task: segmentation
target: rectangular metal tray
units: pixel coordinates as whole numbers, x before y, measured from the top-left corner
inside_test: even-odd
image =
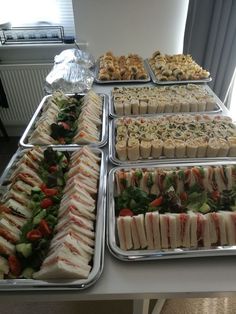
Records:
[[[107,165],[107,155],[100,148],[92,148],[93,153],[97,154],[101,158],[100,167],[100,173],[98,187],[95,229],[95,243],[92,269],[87,279],[75,280],[50,280],[18,279],[4,279],[0,280],[0,291],[4,291],[8,290],[13,291],[19,291],[53,290],[82,290],[94,284],[99,278],[103,270],[104,264],[105,236],[105,217],[106,195]],[[0,179],[0,197],[6,191],[7,187],[4,182],[7,182],[8,178],[13,170],[16,163],[24,153],[28,151],[28,149],[18,149],[11,159],[4,171]],[[52,148],[55,150],[73,152],[82,148]]]
[[[20,139],[19,144],[21,147],[28,148],[36,146],[40,146],[61,147],[69,147],[73,148],[80,147],[87,145],[91,147],[102,147],[107,144],[108,125],[107,120],[108,122],[108,107],[109,99],[108,95],[99,93],[97,94],[103,97],[102,125],[100,137],[100,141],[96,143],[84,144],[85,145],[79,144],[66,144],[64,145],[60,144],[56,145],[54,144],[50,145],[44,144],[46,145],[35,145],[30,143],[29,141],[29,137],[32,132],[34,129],[35,124],[40,117],[41,115],[42,110],[45,105],[47,100],[52,95],[48,95],[43,98],[35,112],[32,117],[21,138]],[[76,94],[74,94],[65,94],[68,96],[72,96]],[[80,95],[82,94],[77,94]]]
[[[204,84],[200,85],[205,89],[206,89],[208,93],[214,97],[216,103],[215,105],[215,109],[212,111],[207,111],[189,112],[185,112],[187,113],[210,114],[214,114],[222,112],[222,108],[223,104],[222,102],[212,90],[208,85]],[[113,118],[121,117],[121,116],[116,114],[114,108],[114,98],[112,97],[112,93],[111,91],[109,106],[109,116]],[[151,114],[133,115],[126,115],[128,118],[128,116],[133,117],[143,116],[148,117],[152,117],[155,115],[163,115],[168,113],[154,113],[156,114]],[[184,112],[177,112],[180,113],[186,113]]]
[[[207,79],[197,80],[191,80],[173,81],[161,81],[157,79],[148,61],[148,59],[146,59],[145,62],[146,65],[153,83],[160,85],[168,85],[177,84],[196,83],[206,83],[211,81],[212,79],[211,77],[205,78]]]
[[[143,168],[145,169],[150,168],[165,168],[182,167],[193,166],[192,159],[189,163],[185,163],[181,164],[175,163],[171,164],[169,163],[157,165],[158,164],[153,165],[151,164],[145,165],[145,168],[142,166],[131,166],[115,167],[110,170],[108,176],[108,186],[107,209],[106,216],[107,214],[107,234],[106,239],[108,247],[110,251],[117,259],[130,262],[139,261],[170,259],[183,258],[206,257],[236,255],[236,246],[213,246],[210,248],[199,248],[195,249],[179,248],[173,249],[151,250],[132,250],[126,251],[119,248],[117,244],[117,239],[118,237],[116,228],[115,213],[115,204],[114,200],[115,190],[115,172],[121,169]],[[230,164],[236,165],[236,160],[234,161],[223,161],[202,162],[194,163],[194,166],[204,166]]]
[[[207,161],[222,161],[220,160],[231,161],[236,160],[236,156],[234,157],[213,157],[191,158],[187,157],[183,158],[168,158],[164,156],[160,156],[160,158],[156,158],[156,159],[150,157],[149,159],[141,159],[134,161],[130,160],[122,161],[121,160],[117,158],[116,154],[115,145],[116,142],[115,137],[116,129],[115,125],[117,118],[109,121],[109,142],[108,151],[109,159],[113,164],[118,166],[135,165],[144,165],[148,164],[165,163],[176,163],[177,160],[179,162],[177,163],[182,163],[191,162],[195,163]],[[168,113],[164,114],[162,115],[173,115],[173,113],[167,114]],[[197,113],[191,113],[191,112],[187,114],[191,114],[195,115]],[[182,113],[185,114],[187,113]],[[136,117],[131,117],[134,118]]]
[[[98,84],[116,84],[131,83],[135,84],[136,83],[147,83],[151,81],[150,73],[147,66],[146,62],[144,60],[144,67],[148,76],[147,79],[131,80],[111,80],[103,81],[98,79],[99,67],[99,60],[96,65],[95,73],[95,77],[94,82]]]

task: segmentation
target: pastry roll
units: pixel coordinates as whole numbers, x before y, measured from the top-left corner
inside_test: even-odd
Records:
[[[207,146],[207,142],[203,137],[200,137],[196,138],[196,143],[198,147],[197,153],[197,157],[200,158],[205,157],[206,155]]]
[[[161,101],[157,101],[157,113],[163,113],[165,109],[165,103]]]
[[[198,102],[198,111],[202,111],[200,112],[206,111],[206,101],[203,99],[199,99]]]
[[[199,111],[198,101],[195,99],[191,97],[189,100],[190,104],[190,112],[194,112],[201,111],[200,109]]]
[[[151,156],[154,158],[158,158],[162,155],[163,145],[163,141],[159,139],[156,139],[151,142],[152,147],[151,148]]]
[[[146,141],[142,140],[140,144],[140,154],[142,158],[146,159],[150,157],[151,153],[151,146],[152,146],[150,141]]]
[[[118,115],[124,115],[124,109],[123,102],[121,101],[115,101],[114,103],[115,113]]]
[[[173,101],[173,112],[176,113],[180,112],[181,108],[181,103],[177,101]]]
[[[190,106],[188,101],[182,101],[181,106],[181,110],[179,111],[184,112],[189,112],[190,110]]]
[[[170,100],[170,102],[168,101],[165,105],[164,112],[167,113],[172,113],[173,111],[173,104]]]
[[[126,141],[122,140],[124,141],[120,141],[116,143],[116,152],[118,156],[118,158],[122,161],[128,160],[127,159],[127,152]]]
[[[219,148],[217,156],[220,157],[226,157],[228,154],[229,150],[229,146],[228,142],[224,139],[223,138],[219,138],[218,140],[219,144]]]
[[[215,157],[219,154],[218,153],[220,147],[219,143],[218,138],[210,138],[210,140],[209,140],[206,152],[206,156],[209,157]]]
[[[216,103],[213,97],[209,97],[206,102],[206,111],[213,111],[215,107]]]
[[[233,157],[235,157],[236,155],[236,137],[229,137],[228,140],[229,145],[230,149],[229,148],[228,156]]]
[[[168,158],[174,158],[175,156],[175,141],[171,139],[168,139],[164,141],[163,146],[163,152],[164,156],[166,156]]]
[[[131,106],[130,102],[126,100],[124,103],[124,114],[127,115],[131,115]]]
[[[147,112],[147,101],[140,101],[139,106],[140,111],[139,109],[140,113],[141,114],[146,114]]]
[[[177,158],[182,158],[186,156],[186,145],[185,141],[177,139],[175,139],[175,143],[176,149],[175,154]]]
[[[128,159],[134,161],[139,159],[140,157],[139,145],[139,141],[140,140],[136,139],[133,138],[128,140],[128,144],[127,151]]]
[[[131,106],[132,114],[134,115],[138,115],[139,113],[139,103],[138,99],[131,99]]]
[[[196,141],[193,139],[188,139],[186,142],[186,153],[187,157],[191,158],[195,158],[197,154],[198,147]]]
[[[156,102],[154,99],[150,99],[148,103],[147,112],[149,114],[157,113],[156,112],[157,109]]]

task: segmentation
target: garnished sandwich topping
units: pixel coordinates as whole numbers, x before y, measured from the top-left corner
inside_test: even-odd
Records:
[[[228,245],[236,244],[236,165],[220,165],[218,166],[205,166],[179,167],[168,169],[155,168],[143,169],[119,170],[115,173],[116,185],[115,210],[117,218],[117,225],[120,245],[124,250],[141,248],[160,249],[183,247],[207,247],[211,245]],[[140,240],[144,235],[146,239],[143,243],[137,242],[137,238]],[[153,242],[154,236],[159,244],[154,247]],[[150,236],[152,239],[152,244],[148,245]]]
[[[51,148],[44,150],[37,148],[30,150],[27,154],[30,159],[33,154],[37,161],[37,166],[34,170],[21,167],[22,172],[18,170],[26,158],[20,158],[11,176],[9,191],[2,197],[0,205],[0,271],[2,278],[35,278],[40,279],[61,278],[87,278],[91,269],[91,264],[94,248],[94,228],[96,201],[97,182],[99,174],[99,164],[100,158],[93,153],[86,147],[71,154],[64,152],[56,151]],[[70,185],[73,179],[73,187],[67,190],[67,180]],[[87,192],[86,185],[91,186],[93,193]],[[94,180],[90,183],[90,173],[94,175]]]
[[[68,96],[60,91],[56,91],[49,99],[47,104],[43,108],[42,113],[39,119],[35,124],[35,128],[29,138],[29,142],[33,144],[43,145],[50,144],[67,144],[76,143],[80,144],[98,142],[100,138],[100,130],[102,115],[102,98],[93,91],[89,91],[86,95],[82,96],[83,95]]]

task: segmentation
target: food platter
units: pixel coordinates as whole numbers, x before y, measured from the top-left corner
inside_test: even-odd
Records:
[[[95,77],[94,82],[98,84],[122,84],[133,83],[131,84],[140,83],[147,83],[151,81],[151,79],[148,68],[145,62],[144,63],[144,68],[147,74],[147,78],[143,79],[136,79],[124,80],[126,79],[120,80],[100,80],[99,77],[99,70],[100,66],[99,65],[99,61],[98,61],[96,66],[95,73]]]
[[[130,213],[125,214],[120,212],[119,221],[119,228],[116,208],[117,196],[121,195],[121,190],[118,190],[118,181],[123,184],[124,177],[120,177],[120,173],[125,172],[128,174],[136,171],[146,173],[150,172],[173,173],[189,169],[212,169],[231,168],[235,169],[236,161],[214,161],[210,162],[200,162],[193,165],[193,163],[176,164],[145,165],[145,169],[141,166],[130,166],[116,167],[110,170],[108,178],[107,221],[107,242],[110,252],[117,258],[123,261],[140,261],[183,258],[200,257],[206,257],[236,255],[236,242],[234,230],[231,234],[231,227],[226,217],[236,216],[234,212],[225,211],[200,212],[199,208],[195,206],[199,212],[196,212],[192,209],[185,214],[177,213],[172,214],[171,209],[168,209],[169,213],[162,212],[157,207],[154,212],[145,213],[143,218],[138,219],[142,214],[138,213],[134,213],[129,217]],[[136,186],[143,190],[144,186],[142,185],[145,180],[137,184],[133,182],[132,175],[126,175],[126,187],[121,185],[123,191],[128,187]],[[150,216],[158,218],[156,225],[153,217],[150,221],[153,225],[148,227],[148,220]],[[165,218],[170,217],[175,220],[168,220],[168,228],[164,229]],[[201,229],[199,223],[203,217],[206,222],[205,227]],[[220,197],[220,201],[216,200],[214,204],[222,202]],[[164,244],[165,234],[168,241]],[[191,220],[197,215],[197,220]],[[180,232],[181,238],[176,236]],[[200,201],[203,199],[199,193]],[[159,234],[155,239],[154,234]],[[130,196],[132,192],[127,190]],[[203,190],[204,195],[206,196],[205,190]],[[214,220],[218,216],[219,220]],[[213,240],[215,234],[217,238]],[[140,198],[138,202],[142,202]],[[125,206],[131,206],[131,202],[130,204]],[[157,217],[153,215],[157,213]],[[185,221],[184,225],[181,221]],[[181,227],[177,227],[179,223]],[[156,203],[156,206],[161,205]],[[225,191],[219,193],[226,193]],[[130,210],[125,209],[126,212]],[[145,232],[143,236],[142,231]],[[232,226],[235,226],[233,222]]]
[[[72,148],[81,147],[84,145],[88,145],[91,147],[101,147],[105,145],[107,141],[108,127],[107,121],[108,119],[108,103],[109,99],[107,95],[103,94],[98,94],[102,99],[102,109],[101,122],[98,128],[98,132],[100,133],[100,139],[95,141],[87,141],[86,143],[82,144],[70,143],[72,144],[44,144],[41,139],[40,144],[33,144],[30,139],[34,131],[38,121],[42,118],[42,114],[52,96],[53,95],[48,95],[44,97],[33,115],[31,119],[20,140],[19,144],[21,147],[28,148],[33,147],[36,145],[42,146],[61,147],[67,146]],[[86,94],[66,94],[66,96],[71,97],[80,97]]]
[[[186,114],[178,115],[166,114],[161,116],[151,118],[149,117],[142,117],[136,118],[124,117],[110,121],[109,135],[112,140],[109,143],[109,157],[112,163],[117,165],[142,164],[157,162],[176,162],[176,158],[180,163],[190,158],[196,162],[200,160],[215,160],[224,158],[225,160],[235,158],[234,144],[230,142],[234,140],[234,135],[221,134],[219,135],[215,134],[220,130],[221,123],[223,123],[223,129],[228,122],[233,133],[235,135],[235,125],[230,117],[219,115],[208,115]],[[175,127],[182,129],[186,127],[187,123],[182,124],[181,119],[192,121],[190,127],[197,130],[199,125],[203,133],[197,131],[195,138],[193,129],[184,132],[187,137],[186,139],[182,138],[179,142],[179,137],[183,131],[175,133]],[[140,133],[146,127],[151,128],[158,138],[144,138],[144,133]],[[222,152],[217,150],[217,144],[212,145],[215,140],[217,142],[222,141],[222,146],[227,146],[229,150]],[[162,125],[165,129],[171,127],[168,134],[158,127]],[[181,151],[177,152],[177,143],[181,144],[182,149],[179,147]],[[210,153],[211,150],[210,145],[215,151],[214,155]],[[168,135],[167,139],[163,139],[164,134]],[[161,146],[166,142],[168,147]],[[232,144],[227,144],[227,136],[230,143]],[[175,120],[177,124],[174,126],[173,121]],[[174,149],[171,151],[169,150],[170,146]],[[216,133],[211,133],[214,128]],[[147,136],[152,136],[150,131]],[[116,132],[119,126],[119,133]],[[197,139],[197,146],[194,144]],[[154,148],[155,142],[157,150]],[[195,151],[193,155],[192,147]],[[142,141],[143,147],[140,146]],[[170,125],[168,121],[172,121]],[[135,138],[133,141],[133,134]]]
[[[143,89],[144,91],[142,94],[147,99],[151,99],[151,95],[149,98],[145,94],[145,89],[156,90],[163,89],[167,87],[144,87],[141,88],[137,87],[133,88],[125,87],[124,89],[126,93],[126,97],[124,97],[123,108],[124,112],[122,114],[117,113],[115,108],[116,100],[114,98],[114,94],[112,90],[109,105],[109,114],[112,118],[116,118],[122,116],[128,116],[137,117],[141,115],[146,117],[156,115],[161,115],[175,111],[172,113],[188,112],[192,112],[212,114],[220,113],[222,110],[222,105],[223,105],[221,101],[215,94],[208,85],[203,84],[199,85],[196,84],[188,85],[194,89],[198,89],[208,97],[209,95],[209,100],[213,101],[208,107],[205,103],[205,106],[200,106],[200,103],[195,105],[191,107],[191,101],[187,102],[184,99],[184,95],[182,99],[187,103],[182,105],[183,109],[181,109],[181,104],[177,104],[179,108],[174,109],[174,106],[170,106],[173,108],[170,108],[169,102],[167,102],[166,111],[164,106],[160,113],[157,107],[154,110],[156,109],[155,113],[148,113],[148,107],[149,101],[146,106],[147,112],[143,113],[135,114],[133,112],[131,101],[131,94],[128,100],[129,90],[133,93],[132,89],[133,90],[137,90],[137,93]],[[166,89],[170,89],[170,93],[172,89],[178,89],[181,85],[173,85]],[[125,106],[130,104],[130,112],[126,114]],[[187,85],[183,87],[180,88],[187,91]],[[133,97],[134,100],[138,100],[138,95],[137,98]],[[117,101],[119,104],[119,98]],[[139,104],[142,102],[139,100]],[[206,108],[203,111],[202,108]],[[119,90],[119,87],[116,88]],[[168,90],[167,96],[169,92]],[[153,91],[153,95],[155,94]]]
[[[11,290],[11,291],[28,290],[32,291],[37,290],[81,290],[90,286],[96,282],[102,273],[104,262],[105,219],[106,185],[107,157],[105,153],[100,148],[90,148],[92,153],[96,155],[100,159],[99,166],[99,176],[97,190],[95,217],[94,227],[95,237],[95,242],[91,264],[91,269],[86,279],[78,279],[72,278],[62,279],[56,278],[52,279],[28,279],[14,278],[0,279],[0,291],[4,291]],[[18,149],[18,151],[14,154],[2,175],[0,179],[0,195],[2,199],[7,191],[8,191],[12,173],[16,170],[16,165],[25,155],[31,149]],[[52,148],[54,152],[65,153],[69,155],[77,153],[80,154],[83,148]]]
[[[153,83],[160,85],[167,85],[180,84],[193,83],[191,84],[207,83],[213,80],[211,79],[213,78],[209,77],[204,79],[198,80],[185,80],[177,81],[179,80],[173,81],[161,81],[157,79],[147,59],[146,58],[145,63],[147,67],[151,78]]]

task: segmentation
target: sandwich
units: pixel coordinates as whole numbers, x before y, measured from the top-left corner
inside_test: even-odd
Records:
[[[194,248],[197,248],[198,246],[208,248],[211,246],[210,227],[209,220],[206,215],[204,215],[200,213],[195,213],[189,210],[188,214],[190,217],[190,246]]]
[[[235,245],[236,243],[236,212],[225,211],[221,211],[223,212],[220,212],[223,217],[225,223],[226,229],[226,233],[227,237],[228,245]]]
[[[132,217],[128,216],[121,216],[117,218],[117,227],[119,240],[120,248],[123,250],[129,250],[133,248],[133,245],[131,231],[131,225]]]
[[[144,216],[143,214],[139,214],[132,217],[131,222],[131,232],[133,244],[133,249],[137,249],[142,248],[142,249],[147,247],[147,240],[145,231],[144,220]]]
[[[224,216],[219,212],[213,212],[206,214],[206,215],[209,221],[210,229],[211,244],[214,245],[226,245],[227,243],[226,230]]]
[[[160,215],[160,223],[161,243],[161,247],[164,249],[172,248],[173,249],[177,247],[176,232],[176,216],[173,214],[168,213]]]
[[[160,250],[161,246],[160,228],[159,224],[160,220],[160,216],[158,211],[154,212],[147,212],[145,215],[145,225],[147,240],[147,245],[148,249],[155,249]]]

